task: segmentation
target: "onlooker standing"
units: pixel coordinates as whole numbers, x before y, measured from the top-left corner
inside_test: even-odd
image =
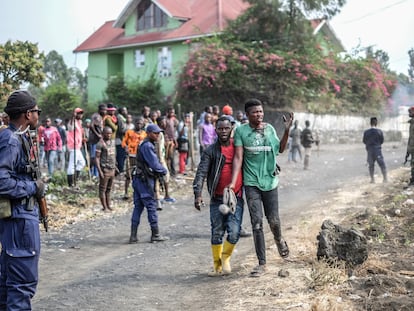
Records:
[[[131,180],[132,175],[131,174],[136,165],[136,157],[139,144],[145,139],[147,135],[144,129],[144,118],[140,117],[136,119],[134,129],[127,130],[124,136],[122,141],[121,146],[126,149],[126,153],[128,154],[128,160],[126,172],[126,176],[124,188],[124,199],[129,199],[128,193],[129,187]]]
[[[46,167],[46,156],[44,148],[44,143],[43,132],[45,128],[45,121],[44,119],[38,127],[37,130],[39,149],[39,165],[43,166],[41,167]]]
[[[48,172],[49,176],[53,175],[55,164],[57,157],[58,152],[61,152],[62,148],[62,142],[61,137],[56,127],[52,126],[51,118],[47,118],[45,121],[45,127],[43,131],[44,150],[46,154],[47,163],[48,167]]]
[[[374,174],[375,162],[377,161],[378,165],[380,166],[383,177],[383,182],[387,182],[387,172],[386,167],[382,153],[382,145],[384,141],[383,131],[377,128],[378,121],[376,117],[371,117],[370,122],[371,128],[364,131],[363,138],[363,143],[365,144],[367,153],[367,159],[370,177],[371,177],[371,183],[375,183]]]
[[[187,113],[184,120],[180,121],[179,125],[178,126],[178,136],[177,140],[178,144],[179,160],[179,173],[181,174],[185,174],[185,170],[189,151],[189,128],[191,125],[190,119],[191,115]]]
[[[298,125],[298,120],[295,120],[292,128],[290,131],[289,137],[291,138],[289,147],[289,151],[291,155],[291,158],[293,162],[297,162],[296,159],[296,155],[298,152],[300,160],[302,161],[301,146],[301,135],[302,131],[300,127]]]
[[[278,171],[276,158],[278,154],[284,151],[288,139],[290,126],[292,125],[293,114],[290,115],[290,119],[285,122],[285,131],[280,141],[277,134],[273,126],[267,123],[263,122],[264,115],[262,102],[257,99],[250,99],[245,104],[245,110],[249,123],[240,126],[236,128],[234,136],[235,154],[233,161],[232,181],[229,187],[235,189],[237,182],[238,175],[243,168],[243,182],[252,225],[254,242],[259,265],[255,267],[251,273],[254,277],[262,275],[265,271],[266,259],[266,249],[263,228],[263,214],[265,215],[273,235],[280,256],[285,259],[289,254],[289,248],[282,236],[279,215],[278,188]]]
[[[115,176],[116,166],[116,152],[115,143],[113,139],[111,139],[112,135],[112,129],[109,127],[104,127],[103,132],[103,140],[97,143],[96,156],[96,161],[99,173],[99,197],[103,208],[101,209],[104,211],[112,211],[111,204],[111,194],[113,182]]]
[[[26,135],[17,132],[29,128],[34,131],[38,123],[40,112],[36,102],[29,92],[22,90],[13,92],[8,98],[4,109],[10,118],[9,127],[0,131],[0,195],[3,207],[0,219],[0,241],[1,245],[0,264],[0,310],[32,310],[31,301],[36,292],[38,281],[38,269],[41,245],[39,227],[39,208],[36,198],[44,197],[46,187],[41,180],[34,181],[32,175],[26,168],[31,167],[29,162],[30,154],[30,144]]]
[[[148,124],[146,129],[147,137],[140,145],[138,150],[135,174],[133,177],[134,199],[134,207],[131,222],[131,233],[129,243],[134,243],[138,242],[137,233],[141,215],[145,207],[147,211],[148,222],[150,225],[152,233],[151,238],[151,242],[158,242],[165,241],[167,238],[160,235],[158,224],[157,203],[155,197],[155,184],[156,174],[166,175],[167,171],[160,162],[156,153],[154,144],[158,139],[158,134],[163,131],[155,124]]]
[[[225,105],[222,109],[223,115],[232,116],[233,116],[233,110],[231,106],[229,105]]]
[[[82,124],[83,110],[80,108],[75,108],[74,113],[72,119],[68,122],[67,145],[69,153],[69,156],[67,172],[67,180],[70,187],[76,184],[76,180],[79,178],[81,170],[85,167],[86,163],[82,153],[83,139],[83,128]]]
[[[144,121],[144,130],[148,124],[152,124],[153,122],[150,115],[151,115],[151,111],[150,107],[146,106],[144,106],[141,111],[142,117]]]
[[[410,124],[409,131],[409,135],[407,147],[406,160],[406,162],[410,156],[411,175],[410,182],[409,180],[409,185],[414,185],[414,106],[413,106],[408,109],[408,112],[410,119],[408,122]]]
[[[57,129],[60,135],[62,143],[62,147],[61,151],[58,151],[57,160],[58,163],[57,168],[59,170],[65,170],[66,166],[66,162],[67,140],[66,129],[64,125],[63,124],[61,119],[57,118],[54,122]]]
[[[314,141],[310,127],[310,123],[307,119],[305,122],[305,129],[302,131],[301,136],[301,143],[305,150],[304,155],[305,153],[304,162],[304,168],[306,171],[309,167],[309,163],[311,154],[311,148]]]
[[[243,217],[243,202],[242,176],[241,172],[237,178],[234,187],[234,191],[237,201],[234,213],[223,214],[220,210],[220,205],[228,203],[223,201],[223,196],[226,186],[231,182],[232,176],[232,166],[235,149],[231,136],[232,128],[231,120],[226,116],[221,116],[216,123],[216,131],[218,136],[218,140],[203,152],[193,183],[194,197],[194,207],[199,210],[202,204],[202,192],[205,179],[207,179],[208,191],[210,195],[211,244],[213,260],[213,271],[209,273],[209,276],[216,276],[231,273],[230,259],[234,249],[240,237],[241,225]],[[223,237],[227,230],[227,237],[223,246]]]
[[[118,109],[118,113],[117,117],[118,121],[115,141],[116,149],[117,168],[119,173],[124,173],[125,161],[127,157],[127,154],[125,150],[122,146],[122,141],[125,134],[127,130],[127,122],[128,111],[127,107],[122,107]]]
[[[167,109],[166,124],[165,134],[166,152],[166,158],[169,171],[171,176],[176,176],[175,163],[175,150],[177,147],[176,132],[177,134],[178,121],[175,114],[175,110],[172,106]]]
[[[96,146],[98,142],[102,139],[102,134],[104,125],[103,120],[107,113],[107,104],[99,104],[98,108],[98,112],[94,113],[91,117],[91,122],[92,120],[90,131],[88,144],[89,144],[90,155],[91,171],[92,176],[98,177],[98,172],[95,159],[96,151]]]
[[[164,177],[164,198],[165,199],[161,200],[161,186],[160,182],[157,182],[155,187],[156,191],[157,206],[158,204],[157,210],[163,210],[162,202],[175,203],[176,199],[169,194],[169,187],[170,175],[166,159],[166,152],[165,135],[164,135],[166,127],[166,116],[161,116],[157,118],[157,123],[159,127],[163,130],[159,135],[158,139],[155,143],[156,152],[161,164],[164,166],[167,171],[166,175]]]
[[[199,133],[200,153],[200,157],[205,149],[210,145],[213,144],[217,137],[217,135],[215,131],[215,128],[212,122],[212,116],[209,112],[205,114],[204,122],[199,125]]]
[[[111,128],[112,130],[112,139],[115,139],[117,130],[118,128],[118,119],[116,115],[116,108],[113,104],[109,103],[108,105],[107,103],[107,114],[104,118],[104,126],[107,126]]]

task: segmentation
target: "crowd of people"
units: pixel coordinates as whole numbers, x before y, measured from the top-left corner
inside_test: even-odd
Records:
[[[237,243],[243,234],[242,220],[245,208],[249,211],[254,246],[258,262],[257,266],[251,271],[250,276],[259,278],[266,270],[266,247],[264,233],[263,216],[266,218],[279,254],[284,259],[291,253],[282,233],[278,197],[279,171],[277,157],[289,144],[290,152],[289,159],[296,162],[296,154],[302,159],[301,147],[304,148],[304,169],[308,169],[311,145],[318,140],[313,137],[309,121],[305,121],[305,130],[300,128],[292,113],[282,116],[284,128],[280,136],[271,124],[264,122],[263,102],[255,98],[245,101],[244,112],[238,110],[233,118],[233,109],[227,104],[220,110],[219,106],[206,107],[194,127],[191,113],[185,113],[180,121],[173,108],[169,107],[165,115],[144,106],[141,115],[134,118],[128,112],[127,107],[116,107],[111,104],[100,104],[97,111],[84,121],[84,109],[75,108],[71,118],[65,122],[58,118],[53,121],[47,117],[39,124],[41,112],[34,97],[28,91],[18,90],[10,95],[1,118],[0,139],[0,310],[31,310],[31,300],[36,292],[40,251],[39,215],[42,211],[39,206],[47,190],[47,182],[38,177],[33,161],[34,150],[39,154],[38,161],[52,176],[55,170],[66,171],[68,185],[73,187],[86,165],[89,175],[99,180],[98,192],[103,211],[111,211],[111,191],[115,176],[123,174],[125,178],[124,198],[129,198],[129,188],[132,183],[134,206],[131,219],[130,245],[139,241],[137,234],[142,213],[146,208],[151,234],[150,242],[155,243],[169,239],[161,234],[158,223],[158,211],[162,210],[162,201],[171,202],[176,200],[169,195],[169,178],[178,174],[186,174],[186,165],[195,137],[198,142],[200,158],[193,182],[194,208],[199,211],[205,206],[203,200],[203,187],[207,184],[211,230],[211,247],[213,268],[208,276],[220,276],[232,273],[230,260]],[[377,118],[371,118],[371,129],[365,130],[363,140],[367,149],[370,176],[373,183],[374,163],[379,163],[386,183],[387,177],[381,149],[384,134],[377,127]],[[414,108],[410,108],[410,135],[406,158],[413,154]],[[414,184],[412,175],[409,184]],[[38,133],[33,139],[32,132]],[[411,156],[411,168],[414,162]],[[175,168],[177,162],[178,173]]]

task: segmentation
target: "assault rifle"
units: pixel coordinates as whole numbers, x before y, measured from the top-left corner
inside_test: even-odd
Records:
[[[37,130],[29,130],[29,142],[30,146],[29,155],[29,163],[32,170],[32,176],[34,180],[41,180],[41,174],[39,160],[39,148],[38,143]],[[48,232],[48,209],[46,199],[45,197],[36,197],[39,206],[40,216],[40,220],[42,223],[46,232]]]

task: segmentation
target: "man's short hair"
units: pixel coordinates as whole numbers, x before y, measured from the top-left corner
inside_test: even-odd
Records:
[[[377,118],[375,117],[371,117],[370,122],[371,125],[376,125],[377,123]]]
[[[250,107],[257,106],[263,106],[262,102],[258,99],[254,98],[250,99],[248,99],[245,103],[245,112],[247,112]]]

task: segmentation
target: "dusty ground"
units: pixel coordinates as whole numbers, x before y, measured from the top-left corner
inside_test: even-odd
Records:
[[[174,204],[166,204],[159,217],[162,232],[170,236],[170,242],[149,244],[149,229],[144,214],[139,231],[140,242],[136,245],[127,244],[132,203],[121,200],[120,183],[114,196],[115,209],[113,213],[102,213],[94,194],[93,186],[71,193],[64,189],[55,189],[49,200],[52,217],[50,233],[42,233],[43,244],[40,266],[40,285],[34,300],[34,310],[299,310],[414,310],[413,290],[414,286],[413,247],[414,235],[413,217],[411,210],[414,206],[414,189],[404,187],[410,171],[400,165],[405,151],[402,144],[388,144],[383,152],[390,170],[389,183],[368,184],[367,168],[364,164],[365,152],[362,146],[326,146],[312,156],[310,171],[304,172],[300,164],[287,163],[286,155],[281,156],[282,171],[279,195],[284,233],[291,250],[291,258],[282,261],[267,234],[267,273],[260,278],[250,278],[249,273],[256,261],[251,238],[241,239],[232,258],[233,275],[211,279],[205,275],[211,266],[209,242],[208,209],[197,213],[192,206],[191,178],[180,178],[172,183],[174,196],[179,200]],[[349,272],[339,264],[336,269],[316,260],[317,237],[322,221],[328,218],[341,225],[357,227],[369,237],[370,255],[364,264]],[[247,210],[244,225],[249,228]]]

